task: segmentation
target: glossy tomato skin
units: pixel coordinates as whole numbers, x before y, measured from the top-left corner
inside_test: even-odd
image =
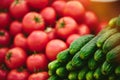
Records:
[[[1,49],[0,47],[0,64],[3,63],[4,63],[5,56],[7,52],[7,51],[10,49],[6,47],[2,47]]]
[[[30,75],[28,71],[24,69],[25,70],[20,71],[16,69],[13,69],[8,73],[7,80],[28,80],[29,75]]]
[[[65,42],[59,39],[54,39],[50,41],[49,41],[47,45],[46,46],[46,50],[45,50],[47,58],[51,61],[55,60],[58,53],[63,50],[67,48],[67,46]]]
[[[6,64],[8,68],[13,69],[20,67],[24,65],[27,58],[27,54],[26,53],[23,49],[18,47],[14,47],[14,48],[9,49],[5,56],[5,64]]]
[[[26,0],[26,1],[28,4],[29,5],[34,8],[37,9],[42,9],[48,5],[48,1],[50,0]]]
[[[28,50],[27,40],[27,36],[26,38],[25,35],[22,33],[17,34],[14,38],[13,43],[14,41],[14,46],[19,47],[25,50]]]
[[[63,12],[64,16],[69,16],[73,18],[78,22],[81,22],[83,20],[85,12],[85,9],[83,5],[81,5],[83,4],[78,1],[68,1],[65,6]]]
[[[55,8],[50,7],[47,7],[43,8],[40,12],[40,13],[45,21],[46,25],[49,25],[47,26],[51,25],[51,26],[55,24],[56,18],[56,13],[54,9]]]
[[[10,34],[13,36],[17,35],[18,33],[22,33],[23,28],[22,30],[23,27],[21,22],[17,21],[12,21],[14,22],[11,22],[9,30]]]
[[[44,50],[47,43],[48,43],[49,39],[47,33],[46,33],[43,31],[34,31],[28,36],[27,41],[27,43],[30,50],[33,51],[40,52]]]
[[[9,32],[3,29],[1,29],[0,32],[0,46],[5,47],[3,46],[8,46],[10,42],[10,34],[8,33]]]
[[[1,0],[0,3],[0,9],[8,9],[11,4],[14,0]]]
[[[69,17],[61,17],[58,21],[56,25],[55,26],[55,31],[57,36],[62,39],[65,39],[70,35],[76,32],[78,24],[77,23],[73,18]]]
[[[8,71],[6,70],[0,69],[0,80],[7,80]]]
[[[47,69],[48,61],[48,60],[45,54],[43,53],[37,53],[39,54],[34,54],[29,56],[27,59],[26,63],[27,67],[30,72],[36,72],[40,70],[46,70]]]
[[[25,0],[14,0],[14,3],[13,1],[9,8],[9,10],[13,17],[17,19],[21,19],[25,14],[29,12],[29,7],[27,5]]]
[[[44,71],[42,72],[34,73],[29,76],[28,80],[47,80],[49,77],[48,72]]]
[[[45,23],[42,16],[38,13],[36,12],[30,12],[28,13],[24,16],[22,22],[23,26],[23,30],[26,31],[24,32],[28,34],[35,30],[44,30],[45,26]]]

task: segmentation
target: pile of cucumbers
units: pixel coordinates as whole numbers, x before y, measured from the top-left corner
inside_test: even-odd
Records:
[[[65,50],[60,52],[57,56],[56,60],[53,61],[48,64],[48,72],[50,76],[48,80],[120,80],[120,16],[112,19],[111,19],[106,27],[106,28],[99,32],[99,34],[95,35],[91,34],[85,35],[80,37],[73,42],[71,44],[69,48]]]

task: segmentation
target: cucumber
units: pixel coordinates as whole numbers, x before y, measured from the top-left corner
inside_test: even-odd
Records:
[[[71,80],[78,80],[78,71],[77,70],[75,71],[71,71],[68,75],[68,79]]]
[[[93,69],[91,72],[91,70],[87,72],[86,75],[86,80],[95,80],[93,75],[94,73]]]
[[[87,68],[89,67],[85,67],[79,71],[78,74],[78,80],[85,80],[86,73],[87,73],[89,69]]]
[[[112,63],[108,63],[107,61],[104,61],[103,65],[102,63],[102,67],[101,70],[103,75],[109,75],[114,72],[115,66],[116,65]]]
[[[112,28],[116,27],[116,23],[118,19],[118,17],[116,17],[112,18],[108,23],[108,26]]]
[[[54,71],[52,70],[48,70],[48,72],[49,76],[53,76],[52,75],[56,74],[56,73],[55,69]]]
[[[112,29],[111,29],[106,32],[101,36],[98,38],[97,43],[96,43],[98,47],[102,47],[104,42],[105,42],[105,40],[115,33],[119,31],[115,28],[114,28]]]
[[[55,75],[53,75],[49,77],[48,80],[62,80],[59,76]]]
[[[108,62],[112,62],[113,64],[113,62],[118,63],[120,63],[120,45],[117,46],[109,51],[106,55],[106,59]]]
[[[69,48],[70,54],[74,55],[74,54],[80,50],[81,48],[82,47],[95,36],[91,34],[87,34],[89,35],[85,35],[80,37],[71,43],[71,44]]]
[[[117,76],[114,74],[112,74],[108,76],[108,80],[117,80]]]
[[[68,76],[68,72],[66,68],[64,66],[62,67],[57,68],[56,73],[59,77],[64,78],[66,78]]]
[[[95,71],[93,75],[96,80],[103,80],[104,76],[101,71],[101,67],[98,67]]]
[[[72,71],[76,69],[72,64],[72,61],[70,61],[66,64],[66,68],[68,71]]]
[[[88,61],[88,66],[90,70],[94,70],[99,66],[98,62],[93,59],[95,58],[90,58]]]
[[[106,53],[112,49],[119,44],[120,44],[120,33],[116,33],[114,34],[107,39],[104,43],[102,48],[104,53]]]
[[[120,76],[120,65],[118,65],[115,69],[115,74],[118,76]]]
[[[99,49],[95,52],[94,56],[94,60],[98,62],[103,62],[101,61],[105,60],[105,54],[101,51],[103,50]]]
[[[59,53],[58,52],[57,59],[58,61],[62,63],[67,63],[70,59],[71,61],[72,56],[69,52],[69,49],[66,49],[64,50]]]

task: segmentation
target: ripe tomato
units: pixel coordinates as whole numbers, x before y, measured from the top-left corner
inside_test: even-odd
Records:
[[[59,38],[65,39],[70,35],[76,32],[78,24],[77,26],[77,23],[73,18],[69,17],[63,17],[61,18],[60,18],[55,26],[55,30],[56,34]]]
[[[29,74],[29,72],[28,71],[24,69],[25,70],[13,69],[8,73],[7,80],[28,80]]]
[[[89,28],[86,24],[81,24],[79,25],[77,31],[78,29],[78,34],[80,35],[84,35],[92,33],[91,32]]]
[[[28,4],[29,5],[34,8],[37,9],[42,9],[48,5],[48,1],[50,0],[26,0],[26,1]]]
[[[30,33],[35,30],[44,30],[45,26],[45,24],[43,18],[39,13],[35,12],[30,12],[28,13],[24,16],[24,17],[22,21],[23,26],[23,30],[27,33]]]
[[[40,12],[40,13],[45,21],[46,26],[47,25],[51,25],[55,24],[56,18],[56,13],[54,9],[55,8],[49,7],[45,7],[47,8],[43,8]]]
[[[1,68],[1,64],[0,67],[0,80],[7,80],[8,71],[4,69]]]
[[[9,49],[5,56],[5,64],[6,64],[8,68],[13,69],[23,66],[25,63],[27,56],[26,52],[21,48],[17,47],[15,47],[10,49]]]
[[[26,36],[22,33],[17,34],[14,38],[13,43],[14,41],[14,46],[19,47],[25,50],[29,49],[28,48],[27,41],[27,37],[24,37]]]
[[[67,46],[65,42],[59,39],[54,39],[50,41],[49,41],[47,45],[46,46],[46,54],[47,58],[51,61],[56,59],[57,54],[61,51],[67,48]]]
[[[85,9],[83,5],[78,1],[68,1],[65,6],[63,11],[64,15],[65,16],[69,16],[75,19],[76,21],[81,22],[83,20],[85,12]]]
[[[28,36],[27,41],[27,43],[30,50],[33,51],[39,52],[44,50],[47,43],[48,43],[49,39],[47,33],[46,33],[42,31],[34,31]]]
[[[29,80],[48,80],[49,77],[48,72],[44,71],[43,72],[35,73],[31,74],[28,79]]]
[[[9,33],[5,30],[1,29],[0,32],[0,46],[4,47],[2,46],[8,46],[10,42],[10,37]]]
[[[4,12],[0,12],[0,29],[4,28],[5,29],[8,25],[9,27],[9,25],[11,21],[10,15],[9,14]]]
[[[0,9],[8,9],[11,4],[14,0],[1,0],[0,3]]]
[[[19,33],[22,33],[23,27],[21,22],[17,21],[12,21],[14,22],[11,22],[10,26],[9,31],[12,36],[14,36]]]
[[[36,72],[42,70],[46,70],[47,69],[48,61],[48,60],[44,53],[38,53],[40,54],[35,54],[31,55],[28,57],[26,62],[27,68],[30,72]]]
[[[7,47],[3,47],[1,48],[0,49],[0,64],[3,63],[4,63],[5,56],[8,50],[8,48]]]
[[[63,10],[66,3],[64,0],[58,0],[54,1],[51,5],[55,10],[57,14],[57,16],[61,17],[62,15],[63,17]]]

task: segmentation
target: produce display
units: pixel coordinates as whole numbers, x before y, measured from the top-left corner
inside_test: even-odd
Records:
[[[110,20],[107,26],[96,35],[90,34],[85,35],[78,38],[70,44],[69,48],[66,49],[58,53],[57,58],[48,64],[48,72],[50,76],[48,80],[120,80],[120,16],[118,17],[116,17]]]

